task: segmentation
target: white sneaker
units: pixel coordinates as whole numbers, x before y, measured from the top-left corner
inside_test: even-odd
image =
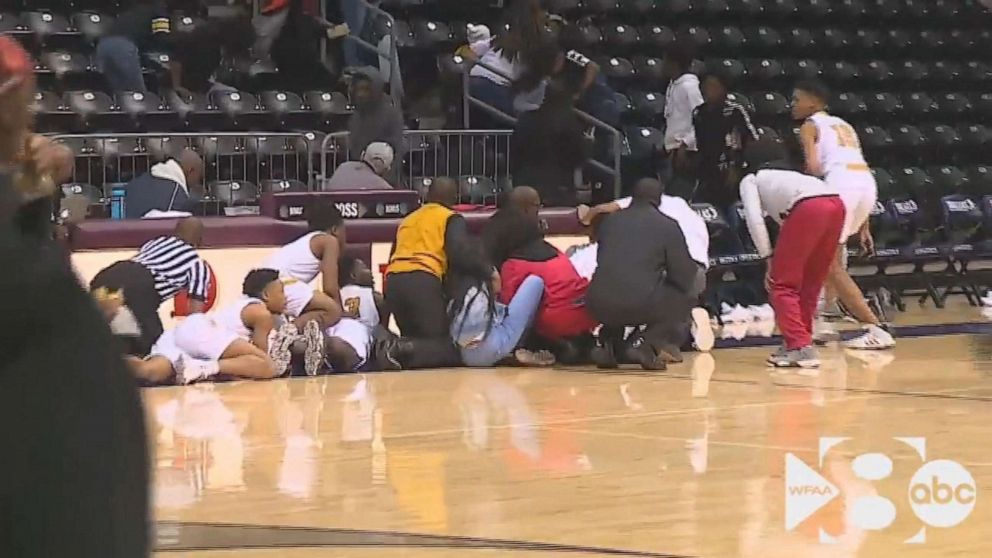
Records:
[[[751,321],[752,317],[750,312],[745,308],[739,304],[737,304],[730,313],[731,321],[737,323],[742,323],[746,322]]]
[[[175,364],[176,383],[180,385],[187,385],[193,382],[211,377],[219,373],[219,364],[215,361],[195,359],[182,354]]]
[[[727,339],[742,340],[747,336],[748,328],[748,324],[742,323],[726,322],[721,331],[721,339]]]
[[[771,305],[767,303],[756,307],[757,309],[757,314],[760,320],[774,321],[775,317],[775,312]]]
[[[870,325],[864,328],[865,333],[853,339],[844,342],[843,346],[849,349],[868,350],[881,350],[890,349],[895,346],[895,341],[892,335],[880,327],[874,325]]]
[[[711,326],[708,312],[703,307],[696,307],[691,312],[692,319],[691,328],[691,332],[693,339],[693,343],[698,350],[704,352],[709,352],[713,348],[715,341],[715,337]]]

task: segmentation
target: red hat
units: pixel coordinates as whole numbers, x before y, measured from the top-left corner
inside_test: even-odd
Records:
[[[26,77],[32,75],[34,65],[29,56],[19,42],[6,35],[0,35],[0,92],[19,83]]]

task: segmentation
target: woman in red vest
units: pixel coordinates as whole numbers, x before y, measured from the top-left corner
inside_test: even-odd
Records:
[[[509,301],[526,278],[531,275],[540,276],[546,286],[534,325],[534,331],[540,338],[551,343],[560,361],[565,344],[587,336],[597,324],[586,311],[584,299],[589,282],[579,275],[566,255],[544,240],[543,235],[538,222],[517,208],[508,207],[498,210],[487,224],[484,238],[489,257],[500,269],[502,285],[500,300],[505,302]]]

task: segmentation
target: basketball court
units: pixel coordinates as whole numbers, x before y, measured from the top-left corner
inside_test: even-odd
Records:
[[[992,452],[987,431],[992,414],[992,342],[980,310],[956,303],[943,310],[918,310],[914,304],[895,320],[926,336],[901,339],[894,353],[853,353],[832,345],[822,350],[824,365],[818,375],[778,374],[765,367],[769,347],[718,349],[710,355],[692,354],[665,373],[563,369],[452,370],[332,376],[144,390],[153,448],[157,556],[337,557],[596,556],[814,557],[981,556],[992,553],[992,512],[986,501],[992,482]],[[849,438],[831,446],[822,437]]]

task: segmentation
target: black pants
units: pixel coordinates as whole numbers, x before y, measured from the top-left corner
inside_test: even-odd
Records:
[[[411,369],[456,366],[460,364],[460,356],[450,337],[446,298],[441,280],[428,272],[413,271],[415,272],[391,273],[386,277],[384,293],[385,302],[395,318],[402,336],[411,342],[410,355],[403,359],[403,367]]]
[[[134,381],[116,351],[107,324],[52,241],[16,242],[0,223],[0,268],[10,271],[0,275],[0,291],[9,295],[0,299],[0,314],[6,318],[0,326],[5,357],[0,362],[0,448],[0,556],[25,558],[65,556],[84,558],[140,558],[148,555],[149,533],[148,495],[149,479],[144,415]]]
[[[627,293],[621,291],[600,289],[598,293],[590,289],[587,297],[587,306],[592,316],[607,328],[618,329],[629,326],[647,326],[642,336],[654,349],[672,345],[681,346],[685,332],[685,327],[695,302],[693,297],[670,285],[661,284],[647,297],[632,297]]]
[[[90,290],[102,287],[112,290],[122,290],[125,304],[132,312],[141,330],[141,335],[135,347],[140,354],[134,356],[145,356],[163,332],[163,326],[158,313],[161,299],[155,287],[154,278],[149,270],[141,264],[130,260],[123,260],[115,263],[99,272],[91,281]]]

